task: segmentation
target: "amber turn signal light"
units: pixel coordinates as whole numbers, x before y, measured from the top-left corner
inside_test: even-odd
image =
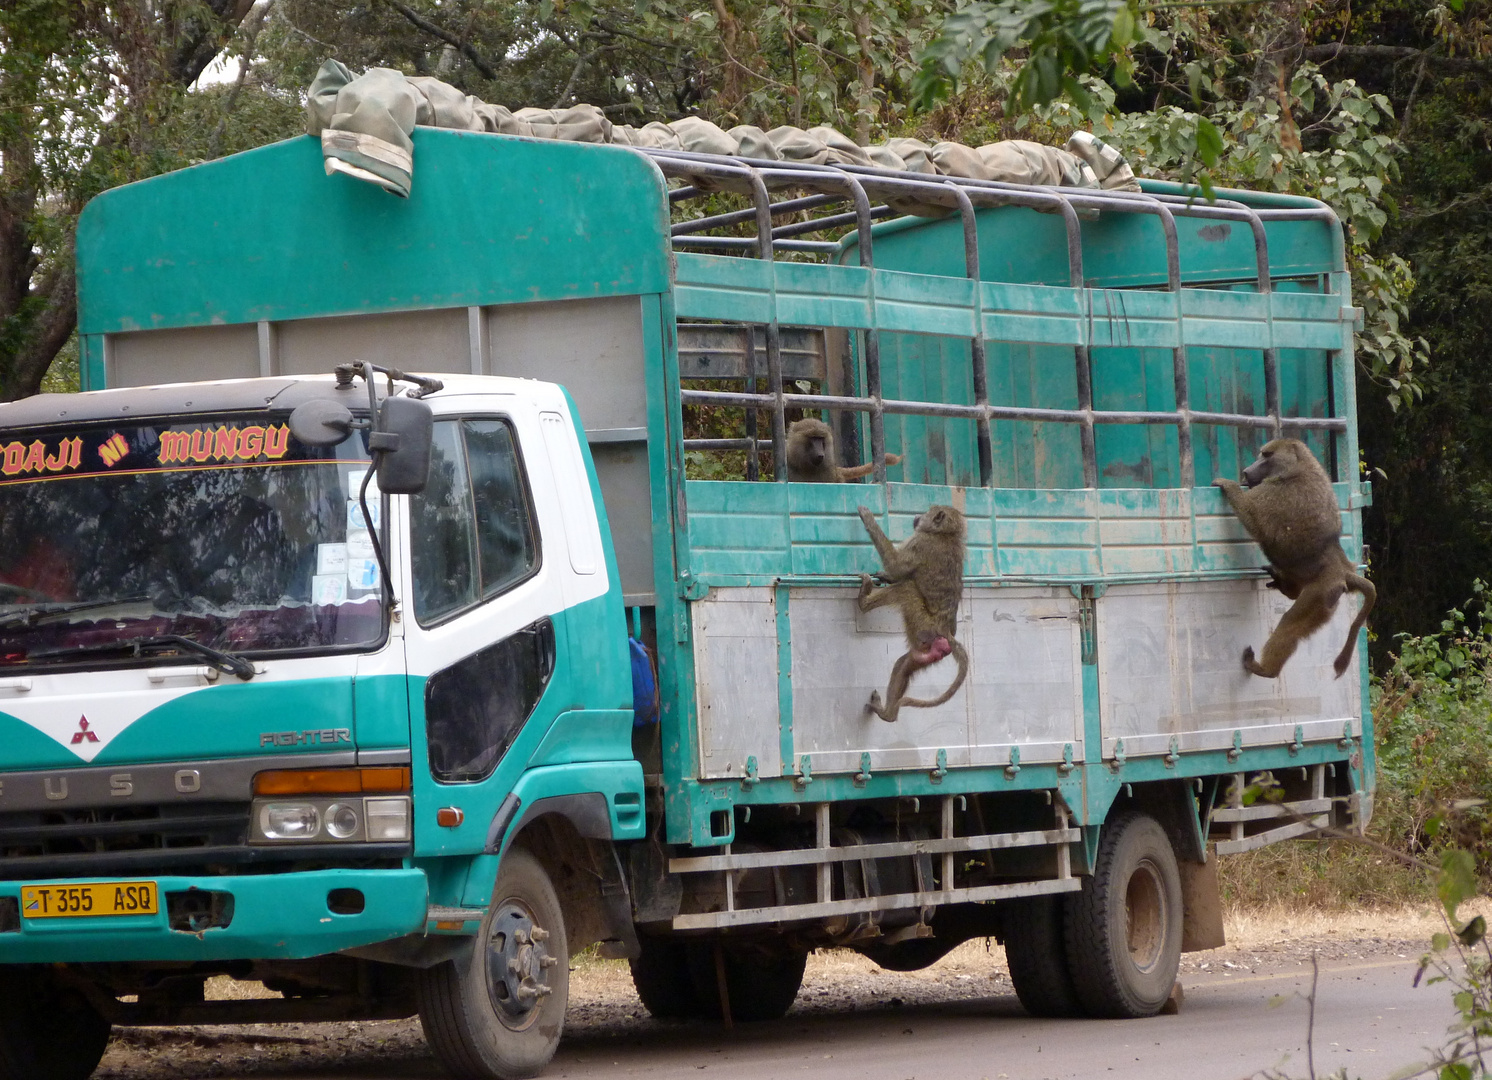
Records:
[[[461,825],[464,820],[464,813],[460,808],[452,806],[439,808],[436,814],[436,821],[439,826],[453,828]]]
[[[411,786],[411,770],[407,767],[378,767],[368,768],[301,770],[278,770],[259,773],[254,778],[254,793],[258,795],[283,796],[287,795],[407,792]]]

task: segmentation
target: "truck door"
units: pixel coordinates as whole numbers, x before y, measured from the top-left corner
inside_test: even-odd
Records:
[[[409,500],[409,573],[405,612],[414,777],[416,855],[473,853],[483,849],[489,824],[538,741],[566,704],[556,691],[564,643],[556,639],[554,616],[563,609],[561,519],[535,412],[517,407],[500,415],[491,412],[436,419],[429,487]],[[436,814],[442,808],[456,808],[458,824],[437,825]],[[555,540],[558,559],[545,552],[545,537]]]

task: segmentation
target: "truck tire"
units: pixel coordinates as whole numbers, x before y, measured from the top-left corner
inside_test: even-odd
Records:
[[[732,1021],[755,1022],[781,1019],[791,1007],[801,986],[806,964],[807,952],[776,943],[726,942],[705,939],[688,942],[688,958],[694,989],[701,1004],[700,1015],[714,1019],[722,1016],[716,955],[717,944],[721,950]]]
[[[1095,871],[1078,894],[1070,894],[1066,912],[1067,957],[1077,998],[1084,1012],[1095,1017],[1134,1018],[1154,1016],[1169,999],[1179,965],[1183,914],[1180,877],[1174,850],[1163,827],[1150,816],[1130,811],[1118,814],[1103,827]]]
[[[639,936],[640,954],[629,962],[634,986],[644,1006],[653,1017],[662,1020],[682,1020],[707,1018],[709,1005],[695,989],[690,968],[687,942],[676,938]]]
[[[1006,958],[1014,988],[1023,1008],[1033,1017],[1066,1018],[1082,1015],[1066,953],[1064,929],[1066,895],[1043,895],[1007,901],[1003,911]]]
[[[459,1080],[520,1080],[538,1075],[552,1058],[561,1036],[567,1003],[569,952],[560,905],[551,881],[535,855],[515,846],[504,857],[494,884],[493,899],[469,957],[443,963],[420,973],[418,987],[419,1013],[426,1040],[444,1069]]]
[[[104,1054],[111,1026],[85,998],[70,989],[61,988],[41,969],[18,967],[0,973],[0,1080],[85,1080],[93,1073]]]

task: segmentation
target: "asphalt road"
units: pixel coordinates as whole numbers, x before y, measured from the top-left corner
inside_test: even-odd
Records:
[[[769,1080],[810,1075],[816,1080],[1016,1080],[1104,1076],[1122,1080],[1226,1080],[1264,1074],[1304,1078],[1309,1075],[1306,1034],[1310,965],[1297,957],[1229,971],[1220,961],[1184,976],[1186,999],[1180,1015],[1125,1022],[1032,1020],[1022,1012],[1007,983],[993,985],[994,993],[909,1003],[875,994],[804,1001],[784,1021],[722,1029],[717,1025],[660,1025],[628,1006],[572,1016],[564,1042],[546,1078],[646,1077],[662,1080]],[[100,1075],[125,1080],[195,1080],[205,1076],[253,1080],[405,1080],[442,1076],[419,1039],[417,1024],[364,1025],[355,1038],[315,1033],[326,1025],[249,1032],[225,1028],[164,1032],[135,1046],[128,1062],[112,1053]],[[1314,1064],[1317,1077],[1344,1068],[1352,1080],[1379,1080],[1427,1058],[1427,1048],[1440,1043],[1452,1014],[1445,986],[1410,988],[1418,957],[1380,954],[1322,962],[1315,1015]]]
[[[1010,995],[945,1004],[790,1018],[771,1026],[738,1027],[730,1036],[697,1028],[675,1030],[645,1040],[580,1034],[564,1042],[548,1075],[569,1078],[640,1076],[668,1080],[705,1075],[728,1080],[814,1075],[815,1080],[997,1080],[1109,1076],[1116,1080],[1223,1080],[1275,1069],[1292,1076],[1307,1077],[1306,1031],[1311,974],[1308,966],[1273,972],[1192,976],[1180,1015],[1125,1022],[1032,1020]],[[1322,965],[1316,1001],[1315,1067],[1318,1077],[1345,1066],[1349,1077],[1382,1078],[1426,1057],[1425,1048],[1438,1042],[1450,1017],[1448,994],[1443,988],[1410,989],[1417,960],[1395,958]]]

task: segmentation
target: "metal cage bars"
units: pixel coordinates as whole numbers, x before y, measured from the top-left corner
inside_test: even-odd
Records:
[[[976,423],[980,484],[989,487],[993,479],[991,422],[995,419],[1079,424],[1085,487],[1097,487],[1096,424],[1171,424],[1177,427],[1182,487],[1195,486],[1195,466],[1191,433],[1193,423],[1269,429],[1276,437],[1287,427],[1346,432],[1345,418],[1283,417],[1276,348],[1262,349],[1267,411],[1262,415],[1199,411],[1190,408],[1186,346],[1181,342],[1173,349],[1174,411],[1094,410],[1090,347],[1074,345],[1077,410],[990,405],[988,398],[985,340],[983,336],[976,206],[1021,206],[1062,215],[1066,231],[1070,287],[1084,289],[1079,209],[1153,215],[1159,220],[1166,243],[1167,292],[1179,297],[1182,285],[1176,215],[1248,223],[1254,241],[1258,292],[1268,294],[1272,288],[1264,220],[1320,220],[1336,226],[1336,215],[1326,206],[1259,210],[1228,199],[1201,205],[1187,196],[1075,189],[1034,189],[1000,182],[946,177],[930,180],[917,175],[860,166],[823,166],[784,162],[762,162],[665,150],[646,150],[666,175],[693,178],[696,183],[670,192],[670,202],[702,193],[698,177],[749,187],[753,208],[677,223],[671,227],[677,243],[731,250],[754,249],[758,258],[772,260],[774,250],[840,251],[839,243],[790,240],[794,236],[854,223],[860,266],[874,269],[872,221],[895,213],[888,205],[871,206],[867,185],[884,195],[911,197],[959,211],[964,235],[966,275],[974,284],[975,335],[970,339],[974,405],[888,400],[881,393],[879,333],[874,319],[874,274],[868,282],[871,325],[863,330],[866,397],[787,394],[782,385],[779,325],[775,318],[766,325],[768,376],[772,393],[756,393],[754,349],[747,352],[747,393],[681,390],[682,403],[744,407],[748,419],[745,440],[686,440],[685,449],[757,448],[756,409],[770,408],[774,475],[785,480],[785,408],[833,409],[868,413],[875,481],[884,482],[884,417],[887,413],[971,419]],[[774,228],[773,216],[830,206],[849,199],[855,210]],[[767,181],[819,190],[817,194],[771,203]],[[757,237],[701,237],[693,234],[750,221],[755,221]],[[1333,228],[1335,269],[1346,265],[1341,230]],[[747,453],[747,479],[757,479],[756,454]]]

